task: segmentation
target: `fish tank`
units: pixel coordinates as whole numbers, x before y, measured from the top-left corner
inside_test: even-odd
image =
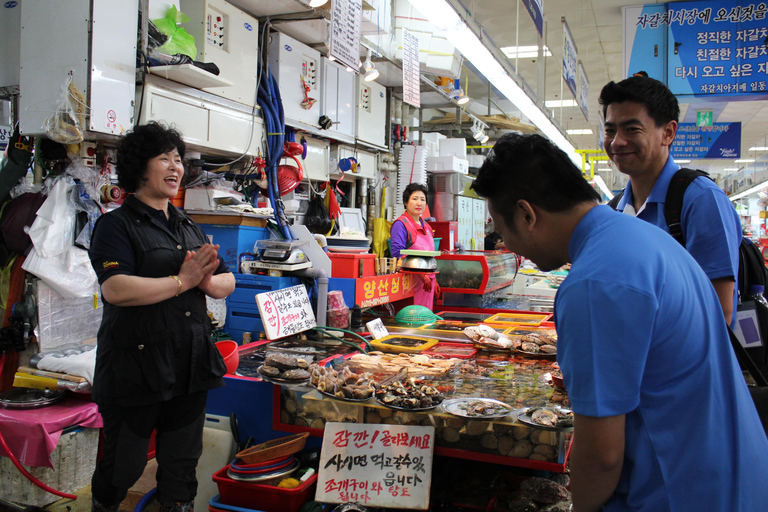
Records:
[[[512,285],[516,276],[518,268],[518,257],[513,253],[502,251],[467,251],[461,252],[444,253],[436,258],[437,262],[437,281],[444,293],[456,293],[482,295],[493,293]]]

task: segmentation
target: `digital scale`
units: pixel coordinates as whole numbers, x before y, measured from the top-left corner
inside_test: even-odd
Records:
[[[261,240],[255,243],[254,252],[258,257],[258,260],[242,262],[242,267],[241,271],[246,271],[246,269],[272,269],[286,271],[291,271],[304,269],[312,266],[302,247],[306,245],[305,241]]]

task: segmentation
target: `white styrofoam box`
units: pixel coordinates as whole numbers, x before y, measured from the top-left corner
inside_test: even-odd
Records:
[[[428,157],[434,157],[439,156],[439,144],[440,140],[446,139],[446,136],[438,132],[426,132],[428,133],[423,133],[421,137],[422,141],[422,145],[426,148]]]
[[[306,135],[301,136],[306,140],[308,147],[306,159],[302,161],[305,179],[325,181],[329,178],[329,161],[330,155],[329,144],[324,140]]]
[[[361,35],[376,35],[389,34],[392,29],[392,22],[391,0],[367,0],[367,3],[373,7],[373,10],[363,9],[361,19]]]
[[[461,53],[445,38],[431,32],[411,31],[419,41],[419,60],[421,72],[431,73],[459,79],[463,60]],[[397,59],[402,60],[403,50],[402,42],[403,38],[403,28],[396,28],[393,43],[397,45],[394,55]]]
[[[322,88],[320,113],[330,118],[334,124],[327,130],[322,132],[330,137],[347,142],[353,142],[356,131],[356,85],[357,81],[356,73],[347,71],[346,67],[323,57],[322,62]]]
[[[243,194],[230,189],[229,191],[211,187],[194,187],[185,190],[185,198],[184,209],[189,210],[215,210],[217,206],[217,200],[227,198],[234,198],[242,202],[246,201]]]
[[[315,129],[319,127],[318,121],[321,114],[320,108],[322,89],[320,53],[286,34],[276,32],[269,35],[270,70],[277,82],[280,89],[286,124],[293,127]],[[305,96],[305,91],[301,77],[310,88],[308,96],[317,102],[308,109],[302,106]]]
[[[154,77],[148,76],[144,87],[144,97],[141,110],[138,114],[139,122],[161,121],[169,125],[174,125],[181,133],[190,150],[203,150],[207,153],[223,155],[240,154],[244,152],[255,157],[260,152],[263,129],[263,120],[259,117],[254,117],[249,113],[198,99],[178,91],[169,89],[152,83]],[[141,88],[138,89],[136,99],[136,106],[141,103]]]
[[[307,11],[307,3],[296,0],[232,0],[231,3],[248,12],[257,17],[262,17],[301,12]]]
[[[357,93],[356,124],[356,139],[384,148],[386,144],[386,118],[387,96],[385,87],[375,82],[365,82],[362,75],[358,75],[357,79],[358,87]]]
[[[91,132],[119,135],[133,127],[135,89],[136,39],[138,20],[138,0],[115,2],[111,0],[75,0],[52,2],[48,0],[25,0],[21,5],[20,90],[19,111],[24,113],[20,119],[20,129],[23,134],[43,134],[43,123],[55,110],[63,88],[71,72],[72,83],[86,101],[87,125],[80,128]],[[45,70],[46,80],[40,80],[40,70]]]
[[[457,220],[455,195],[451,193],[435,193],[431,199],[430,213],[435,217],[438,222],[454,221]]]
[[[454,156],[458,158],[465,159],[467,154],[466,147],[466,139],[462,138],[452,138],[448,139],[441,139],[439,142],[439,156]]]
[[[65,493],[72,493],[89,486],[95,468],[99,436],[99,428],[84,428],[62,434],[51,456],[54,468],[24,466],[31,475],[52,488]],[[30,506],[42,507],[59,500],[57,496],[45,491],[31,482],[16,468],[8,457],[0,457],[0,496],[6,500]]]
[[[443,156],[441,157],[427,157],[427,171],[435,173],[455,173],[468,174],[468,160],[459,158],[455,156]]]
[[[0,45],[0,60],[3,64],[0,68],[0,87],[15,86],[19,86],[20,82],[20,58],[21,36],[21,4],[18,2],[8,2],[5,8],[0,11],[0,31],[3,35],[4,44]]]
[[[205,91],[251,106],[255,105],[259,53],[258,20],[224,0],[181,0],[181,11],[190,16],[191,21],[185,24],[185,28],[195,39],[198,51],[197,61],[214,63],[219,67],[220,73],[218,77],[232,82],[233,86],[204,88]]]
[[[485,155],[467,154],[467,159],[469,163],[469,167],[474,168],[480,168],[484,162],[486,157]]]

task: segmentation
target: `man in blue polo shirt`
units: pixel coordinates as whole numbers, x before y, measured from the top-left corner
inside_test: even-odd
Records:
[[[677,99],[664,84],[654,79],[642,76],[633,76],[618,83],[610,82],[602,90],[599,98],[605,121],[604,145],[606,152],[620,172],[629,176],[629,182],[616,209],[651,223],[669,232],[664,212],[667,190],[674,174],[680,167],[670,155],[670,147],[674,141],[678,125],[679,109]],[[686,249],[700,265],[713,284],[727,323],[735,322],[737,297],[734,285],[738,269],[738,253],[742,235],[740,220],[728,197],[712,180],[702,176],[696,178],[688,187],[683,197],[681,224]]]
[[[508,249],[529,258],[543,270],[551,270],[571,261],[570,274],[559,288],[555,301],[555,320],[558,332],[558,359],[574,411],[574,442],[571,452],[571,484],[574,512],[611,511],[663,512],[668,511],[748,512],[767,509],[768,488],[763,480],[768,472],[768,442],[731,347],[725,323],[721,321],[719,300],[708,278],[696,261],[670,236],[654,226],[598,204],[599,197],[565,154],[540,135],[510,135],[502,136],[483,165],[472,187],[488,201],[490,214]]]

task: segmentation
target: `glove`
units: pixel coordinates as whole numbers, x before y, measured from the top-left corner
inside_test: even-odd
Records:
[[[425,292],[430,292],[432,289],[432,277],[430,274],[426,274],[421,276],[421,280],[423,285],[423,288]]]

